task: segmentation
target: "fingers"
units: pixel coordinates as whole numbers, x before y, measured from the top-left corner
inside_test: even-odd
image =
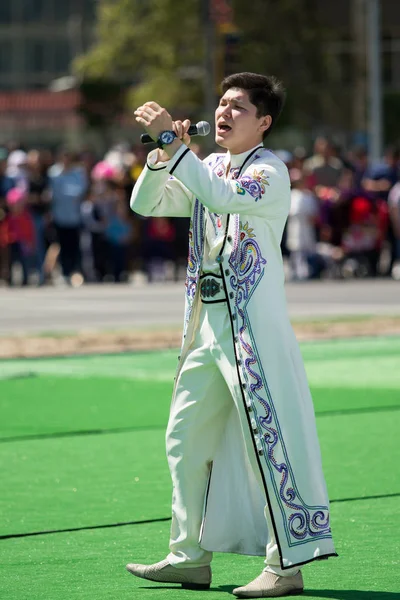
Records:
[[[145,105],[143,106],[148,107],[157,112],[159,112],[163,109],[162,108],[160,105],[153,101],[149,101],[143,104]]]
[[[147,120],[153,118],[153,119],[160,113],[158,113],[153,109],[152,108],[145,105],[138,107],[134,112],[135,115]]]
[[[177,136],[177,137],[183,141],[185,141],[184,138],[187,137],[190,141],[190,137],[186,134],[190,126],[190,121],[187,119],[183,122],[179,120],[173,122],[173,129]]]

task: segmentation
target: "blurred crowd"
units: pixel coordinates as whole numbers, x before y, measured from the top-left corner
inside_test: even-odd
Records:
[[[382,275],[400,279],[400,150],[396,147],[388,147],[381,162],[369,165],[366,147],[356,147],[346,152],[342,152],[326,138],[320,137],[315,140],[313,156],[308,156],[303,148],[296,149],[292,154],[284,152],[278,153],[288,166],[291,182],[291,207],[283,243],[283,254],[287,257],[291,278],[297,280],[325,277],[344,278]]]
[[[80,286],[85,282],[129,282],[135,272],[140,272],[149,282],[182,277],[185,270],[187,250],[188,219],[145,219],[133,213],[129,206],[132,189],[143,167],[146,157],[143,149],[119,145],[111,149],[100,161],[91,151],[85,150],[79,153],[63,150],[57,153],[42,149],[0,148],[0,281],[9,285],[41,285],[48,284]]]
[[[25,149],[14,143],[0,148],[0,282],[9,285],[81,285],[85,282],[126,282],[139,273],[150,282],[184,278],[187,252],[188,219],[172,218],[143,218],[130,211],[129,204],[132,190],[145,162],[147,149],[121,144],[113,147],[101,159],[88,149],[79,153],[63,150],[56,153],[46,149]],[[388,147],[380,164],[369,164],[366,149],[359,146],[343,153],[327,138],[321,137],[315,140],[313,152],[309,153],[303,148],[297,148],[292,152],[282,150],[275,153],[287,164],[291,181],[291,208],[282,243],[282,248],[288,280],[304,280],[326,277],[333,278],[388,276],[400,279],[400,155],[398,148]],[[201,155],[200,149],[194,145],[194,150]]]

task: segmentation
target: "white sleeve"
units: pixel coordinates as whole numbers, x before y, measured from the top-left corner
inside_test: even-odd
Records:
[[[171,161],[156,163],[157,151],[155,150],[148,155],[147,163],[134,186],[130,202],[131,209],[142,216],[153,216],[190,217],[192,212],[193,194],[178,180],[170,175],[168,167]],[[180,148],[174,157],[180,152]]]
[[[286,167],[277,160],[269,160],[261,158],[250,165],[237,180],[227,180],[219,177],[188,148],[184,144],[167,164],[167,170],[191,191],[194,197],[198,198],[210,211],[222,214],[235,213],[273,218],[288,214],[290,203],[290,182]]]
[[[388,203],[391,208],[400,208],[400,183],[397,183],[390,191],[388,197]]]

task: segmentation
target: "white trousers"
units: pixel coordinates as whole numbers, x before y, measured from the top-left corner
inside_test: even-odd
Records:
[[[199,542],[205,502],[211,466],[219,441],[223,435],[230,410],[239,410],[235,405],[233,389],[238,383],[230,320],[226,303],[202,304],[197,332],[178,375],[166,436],[167,456],[173,484],[172,517],[169,563],[179,568],[209,565],[213,554],[201,548]],[[265,562],[267,570],[283,576],[291,576],[298,572],[298,568],[281,570],[278,549],[273,533],[269,512],[266,506],[265,515],[269,533]],[[248,451],[249,461],[256,477],[260,481],[260,475],[253,449],[250,445]]]

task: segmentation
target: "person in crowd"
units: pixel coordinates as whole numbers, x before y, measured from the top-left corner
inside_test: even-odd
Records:
[[[343,167],[342,161],[336,156],[336,152],[333,145],[329,139],[325,137],[319,137],[315,140],[314,147],[314,155],[304,162],[304,169],[308,177],[308,185],[312,187],[320,185],[330,187],[336,187],[342,173]]]
[[[167,217],[156,218],[158,219],[150,218],[146,224],[146,235],[144,248],[145,266],[147,277],[149,283],[157,281],[165,281],[166,277],[166,262],[174,260],[174,244],[176,236],[176,231],[172,219]]]
[[[369,192],[373,193],[375,197],[380,198],[387,201],[390,190],[397,182],[400,176],[399,168],[400,152],[400,148],[393,146],[388,146],[385,151],[383,161],[370,165],[366,170],[362,182],[363,188]]]
[[[131,241],[132,233],[132,224],[130,220],[127,206],[123,199],[120,199],[116,205],[114,214],[110,219],[106,227],[105,232],[106,239],[108,243],[109,256],[111,261],[112,273],[115,282],[119,283],[127,280],[128,248]]]
[[[88,238],[88,242],[86,246],[89,259],[89,271],[94,271],[94,276],[89,275],[89,279],[93,279],[98,282],[106,282],[110,275],[110,267],[109,246],[106,235],[106,230],[111,220],[115,214],[118,201],[118,194],[115,183],[112,179],[106,177],[97,179],[92,184],[87,198],[82,205],[82,214],[83,236]]]
[[[60,249],[60,261],[64,280],[68,283],[74,283],[70,278],[76,274],[76,282],[81,284],[81,263],[80,236],[82,220],[81,215],[81,205],[88,188],[88,181],[84,169],[78,164],[76,155],[68,151],[62,151],[57,169],[52,169],[49,178],[49,183],[51,194],[51,210]]]
[[[391,273],[393,278],[400,281],[400,182],[397,182],[389,192],[388,201],[390,217],[394,240],[394,258]]]
[[[27,181],[28,205],[33,221],[35,229],[36,249],[36,253],[35,260],[39,276],[39,285],[43,285],[45,281],[44,263],[47,249],[46,238],[46,229],[50,220],[50,207],[49,180],[46,167],[42,159],[41,153],[37,150],[32,149],[27,154]]]
[[[29,274],[30,268],[35,251],[35,232],[33,220],[27,206],[27,193],[21,188],[15,187],[7,192],[6,198],[9,211],[6,218],[6,238],[8,246],[9,265],[8,274],[8,281],[9,285],[14,285],[14,265],[19,264],[22,270],[22,286],[28,285]]]
[[[0,281],[7,282],[9,277],[9,262],[6,223],[6,217],[8,213],[8,207],[6,198],[7,194],[16,184],[15,180],[7,174],[7,162],[8,152],[6,148],[0,146]]]
[[[400,174],[399,170],[400,158],[400,148],[397,146],[388,146],[385,151],[383,161],[370,165],[366,172],[362,182],[362,187],[374,197],[377,202],[382,201],[387,203],[389,194],[391,189],[399,180]],[[390,259],[386,275],[390,274],[396,260],[396,237],[392,225],[392,221],[389,221],[387,229],[386,239],[390,249]]]
[[[291,189],[291,204],[287,224],[287,246],[290,253],[290,261],[292,278],[295,280],[304,280],[309,278],[313,273],[312,268],[313,260],[316,254],[316,225],[319,214],[319,209],[317,201],[313,193],[308,190],[305,185],[305,175],[298,169],[290,169]]]
[[[8,154],[7,161],[7,175],[12,178],[13,178],[17,186],[25,190],[27,190],[28,185],[27,180],[27,154],[23,149],[18,148],[18,149],[13,150]]]
[[[352,167],[354,174],[354,184],[355,188],[360,189],[362,186],[362,182],[368,169],[368,155],[367,148],[362,145],[358,145],[353,148],[349,153],[349,161]]]

